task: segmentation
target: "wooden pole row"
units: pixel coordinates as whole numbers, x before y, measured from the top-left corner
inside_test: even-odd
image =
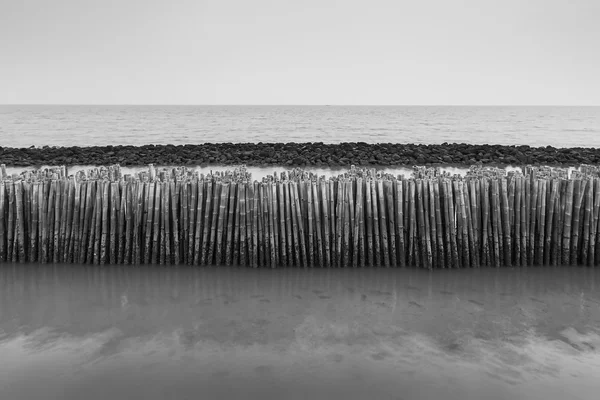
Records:
[[[184,169],[160,171],[151,167],[149,173],[142,173],[137,177],[123,176],[118,168],[98,169],[68,177],[66,169],[18,177],[5,177],[0,183],[0,262],[85,263],[91,264],[238,265],[257,267],[362,267],[477,268],[482,266],[583,265],[594,266],[600,264],[600,180],[596,169],[590,167],[570,177],[549,169],[527,167],[524,174],[472,169],[464,178],[418,168],[412,178],[395,177],[374,171],[352,169],[339,177],[326,179],[299,171],[278,178],[276,174],[260,182],[250,182],[244,170],[200,176]]]

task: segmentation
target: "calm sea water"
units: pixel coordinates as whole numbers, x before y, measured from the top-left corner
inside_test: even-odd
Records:
[[[196,144],[208,142],[313,142],[337,143],[343,142],[440,144],[444,142],[455,143],[519,145],[566,147],[600,147],[600,107],[484,107],[324,106],[45,106],[0,106],[0,146],[12,147],[49,146],[135,145],[150,144]]]
[[[461,400],[534,400],[597,399],[600,370],[600,291],[600,270],[583,268],[484,269],[427,271],[404,269],[279,269],[118,267],[4,264],[0,269],[0,394],[2,400],[150,399],[280,399],[409,400],[432,399]]]

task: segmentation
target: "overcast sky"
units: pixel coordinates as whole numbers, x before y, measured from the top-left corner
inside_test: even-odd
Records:
[[[471,105],[600,105],[600,0],[257,0],[0,0],[0,104],[244,104]]]

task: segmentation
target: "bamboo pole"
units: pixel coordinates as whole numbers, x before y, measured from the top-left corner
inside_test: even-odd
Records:
[[[550,198],[548,206],[546,210],[546,228],[544,248],[544,265],[549,266],[550,264],[552,252],[552,245],[555,244],[556,240],[553,236],[556,229],[553,223],[554,217],[556,199],[557,191],[557,179],[552,179],[552,180],[547,182],[551,184],[549,190],[546,188],[550,193]]]
[[[578,262],[579,240],[580,236],[580,212],[586,186],[587,182],[586,180],[577,180],[575,183],[575,199],[572,221],[571,246],[570,261],[571,265],[576,265]]]
[[[514,191],[514,204],[513,208],[514,216],[514,231],[513,241],[514,257],[514,265],[518,267],[521,266],[521,222],[522,216],[521,211],[522,195],[521,176],[515,176],[511,182],[512,187]]]
[[[189,183],[189,194],[190,200],[188,204],[189,211],[188,212],[188,238],[187,265],[195,265],[195,252],[197,247],[198,239],[196,228],[198,219],[200,218],[200,214],[198,212],[198,199],[199,195],[198,186],[198,180],[194,177]]]
[[[59,235],[59,247],[58,258],[59,262],[66,262],[68,255],[68,236],[69,232],[72,228],[72,205],[71,190],[73,183],[72,179],[62,180],[62,199],[61,208],[62,206],[61,215],[61,225]]]
[[[266,205],[267,213],[265,221],[268,223],[268,240],[270,260],[270,264],[271,268],[276,268],[278,264],[278,259],[277,255],[278,251],[277,244],[277,236],[276,231],[277,227],[276,220],[276,212],[275,207],[276,201],[273,197],[273,190],[272,183],[270,182],[265,185]],[[309,195],[310,196],[311,189],[312,188],[308,187]]]
[[[287,181],[285,185],[287,188],[287,200],[290,219],[291,228],[291,232],[293,247],[294,264],[297,268],[301,266],[300,249],[300,236],[298,224],[298,218],[296,205],[297,201],[297,197],[294,190],[295,190],[297,183],[294,181]]]
[[[25,253],[24,261],[32,261],[31,247],[32,217],[32,204],[31,197],[32,193],[31,182],[27,179],[22,182],[23,208],[23,219],[24,231],[23,238],[24,242],[23,245]]]
[[[472,211],[471,196],[469,182],[467,181],[463,183],[463,196],[465,205],[466,217],[466,221],[468,236],[470,263],[471,267],[479,267],[476,245],[475,230],[474,223],[475,225],[474,216]]]
[[[92,225],[94,213],[96,181],[86,181],[86,195],[84,215],[82,226],[82,238],[80,243],[79,262],[81,264],[89,262],[89,252],[92,248],[89,244],[95,227]],[[47,243],[42,243],[43,253],[47,254]],[[43,229],[46,229],[45,217],[41,220],[44,224]],[[43,239],[47,238],[44,231],[42,234]],[[47,204],[43,200],[42,203]]]
[[[64,181],[59,180],[56,181],[55,190],[54,215],[53,243],[53,262],[56,263],[60,262],[60,234],[62,219],[61,221],[62,205]]]
[[[365,181],[364,191],[366,216],[366,250],[368,261],[368,265],[373,268],[375,261],[374,253],[373,228],[373,211],[371,205],[371,179],[367,178]]]
[[[144,217],[144,228],[143,235],[145,238],[145,243],[143,249],[143,264],[150,264],[151,260],[152,231],[153,221],[154,202],[155,184],[154,182],[145,183],[145,188]]]
[[[5,232],[7,228],[6,225],[5,215],[6,211],[6,204],[5,200],[6,194],[6,185],[3,179],[5,177],[1,175],[0,180],[0,262],[7,262],[7,253],[6,236]]]
[[[433,188],[433,194],[435,211],[436,229],[436,241],[437,263],[436,268],[446,268],[445,255],[444,237],[442,216],[441,203],[439,180],[435,180],[430,182]]]
[[[565,202],[564,225],[562,243],[562,265],[569,265],[571,261],[570,257],[571,243],[571,225],[573,208],[574,180],[568,180],[567,185]]]
[[[26,254],[25,228],[24,211],[23,190],[23,186],[22,182],[17,182],[14,186],[15,190],[16,216],[16,223],[15,225],[17,233],[15,235],[17,242],[17,246],[15,246],[18,250],[18,261],[22,263],[25,262]]]
[[[583,234],[581,251],[580,258],[581,256],[580,263],[585,266],[588,262],[589,251],[590,237],[590,222],[592,214],[593,195],[594,191],[593,186],[593,180],[590,178],[586,178],[587,183],[586,185],[584,197],[584,209],[583,230]]]
[[[380,219],[377,195],[377,184],[378,180],[372,180],[371,183],[371,199],[373,211],[373,229],[374,233],[373,237],[374,241],[373,249],[374,247],[375,266],[380,267],[382,264],[382,260],[383,256],[382,251],[382,239],[380,235]]]
[[[132,254],[133,248],[132,243],[134,226],[133,228],[134,220],[133,210],[134,194],[134,184],[132,183],[130,184],[126,184],[124,188],[126,200],[125,201],[125,238],[124,251],[123,262],[126,266],[132,264]]]
[[[376,186],[378,202],[378,211],[379,217],[378,219],[381,243],[381,257],[383,266],[389,268],[390,264],[390,255],[388,237],[388,218],[386,214],[386,208],[384,191],[383,184],[384,183],[382,179],[378,179],[376,182]]]
[[[220,185],[221,187],[219,205],[217,222],[216,241],[216,259],[215,264],[220,266],[223,262],[223,247],[224,231],[226,224],[230,186],[229,182],[224,182]]]
[[[516,216],[515,207],[515,199],[516,181],[517,175],[513,175],[507,179],[508,189],[508,201],[509,241],[509,258],[511,265],[516,264],[516,257],[515,252],[516,242],[520,239],[517,239],[515,234],[516,230],[516,225],[515,220]]]
[[[462,232],[462,241],[463,247],[462,254],[463,266],[468,268],[472,267],[470,253],[469,223],[469,220],[467,214],[468,206],[466,203],[464,189],[464,181],[458,181],[458,186],[457,198],[458,202],[457,207],[458,207],[461,221],[460,225]]]
[[[247,256],[248,252],[249,254],[247,243],[247,211],[246,190],[247,186],[245,182],[241,182],[243,183],[238,184],[238,192],[239,228],[238,232],[240,236],[235,235],[238,237],[239,247],[239,265],[244,266],[248,265]],[[289,202],[285,204],[289,206]],[[288,210],[288,216],[289,214],[289,208]]]
[[[205,187],[206,199],[206,203],[204,209],[205,210],[203,216],[204,222],[202,239],[201,258],[200,264],[204,266],[209,262],[208,259],[209,239],[211,222],[212,210],[212,191],[213,183],[210,179],[204,183]]]
[[[193,259],[192,261],[193,265],[200,265],[202,256],[201,255],[202,251],[203,251],[202,240],[204,228],[205,216],[204,204],[205,200],[205,189],[206,185],[204,180],[202,179],[197,182],[196,210],[195,223],[195,237],[193,255]]]
[[[106,264],[108,260],[107,253],[109,249],[109,225],[110,211],[109,213],[111,183],[107,181],[103,184],[102,201],[102,215],[101,219],[102,223],[101,225],[100,246],[100,264],[102,265]]]
[[[424,228],[423,232],[420,234],[423,239],[422,242],[424,249],[423,266],[428,269],[432,269],[432,265],[433,259],[431,243],[431,233],[430,220],[427,214],[429,209],[429,203],[428,186],[427,181],[421,181],[420,185],[422,185],[421,191],[423,212]]]
[[[170,195],[169,190],[169,183],[164,180],[159,181],[160,191],[160,211],[159,220],[160,232],[159,245],[160,251],[158,257],[157,257],[159,265],[171,265],[170,248],[170,235],[171,235],[169,223],[169,212],[170,214],[169,199]],[[193,235],[193,229],[190,233]]]
[[[283,266],[290,266],[290,262],[291,246],[288,240],[286,220],[286,213],[284,189],[284,182],[279,182],[276,186],[276,193],[278,208],[280,240],[279,244],[280,254],[280,264]]]
[[[39,202],[40,182],[33,182],[32,187],[32,206],[31,210],[32,214],[32,221],[30,233],[30,261],[37,262],[39,261],[39,248],[38,244],[39,236],[39,229],[40,207]],[[0,187],[0,262],[4,261],[2,252],[4,233],[3,221],[4,211],[2,206],[3,198],[3,193]]]
[[[398,240],[397,246],[399,263],[401,268],[406,267],[405,239],[404,216],[404,204],[406,203],[404,197],[403,182],[395,180],[394,185],[395,191],[394,196],[394,205],[397,223],[396,226],[396,236]],[[439,200],[436,204],[436,212],[439,212]],[[439,185],[438,190],[439,192]]]
[[[179,227],[180,241],[181,262],[186,265],[190,265],[189,258],[189,249],[190,245],[189,228],[190,224],[189,217],[189,201],[188,197],[189,185],[189,181],[182,181],[179,193],[180,197],[179,207],[180,213],[180,223]]]
[[[75,247],[79,231],[79,215],[80,209],[79,205],[80,201],[80,183],[75,177],[70,180],[71,184],[69,194],[68,210],[67,222],[68,220],[67,237],[67,242],[65,247],[64,258],[66,262],[71,263],[76,262]],[[32,249],[32,256],[37,252]],[[34,204],[35,209],[37,204]]]
[[[328,197],[329,193],[328,182],[323,180],[320,182],[320,186],[322,198],[321,202],[323,210],[323,224],[324,232],[323,236],[324,248],[325,268],[326,266],[328,268],[332,266],[331,254],[330,237],[331,233],[330,229],[332,217],[330,213],[329,201]],[[290,237],[288,235],[288,253],[291,257]],[[286,216],[289,212],[288,203],[286,203]],[[289,227],[289,223],[285,225]],[[289,263],[291,266],[291,259]]]
[[[591,267],[596,265],[596,249],[598,237],[598,217],[600,213],[600,178],[594,178],[593,182],[594,192],[594,203],[592,206],[592,212],[590,224],[590,249],[589,256],[587,261],[589,266]]]
[[[520,190],[522,194],[521,201],[521,206],[520,241],[520,266],[526,266],[527,264],[528,234],[529,198],[528,199],[529,187],[529,180],[525,177],[521,177],[519,185],[520,185]]]
[[[330,238],[331,266],[336,266],[338,250],[337,249],[337,243],[336,234],[337,230],[336,209],[336,184],[335,180],[331,179],[327,181],[328,195],[330,218]]]
[[[409,182],[409,185],[410,226],[409,241],[409,265],[414,266],[418,268],[420,265],[419,248],[417,227],[418,215],[417,183],[414,179]]]
[[[554,184],[556,193],[554,194],[555,198],[554,203],[554,219],[552,233],[551,257],[553,266],[556,266],[560,264],[559,250],[561,246],[560,223],[561,225],[560,214],[560,207],[561,179],[555,179]]]
[[[15,205],[14,194],[15,190],[13,181],[9,181],[6,186],[6,190],[8,199],[7,216],[7,230],[6,261],[9,262],[13,262],[13,253],[15,237],[14,233],[15,229]]]
[[[443,210],[444,226],[445,244],[446,242],[445,251],[445,257],[447,261],[446,263],[448,268],[456,267],[453,262],[453,246],[451,237],[452,233],[451,232],[452,228],[450,222],[450,210],[449,203],[448,182],[446,179],[439,180],[441,192],[441,196],[443,196]]]
[[[243,226],[241,223],[241,210],[242,204],[245,212],[245,204],[242,203],[243,184],[239,181],[236,181],[236,186],[234,198],[235,198],[234,217],[234,222],[232,228],[232,232],[233,236],[232,241],[231,256],[231,263],[234,265],[241,265],[240,257],[242,249],[240,243],[240,238],[242,227],[245,231],[245,220]]]
[[[316,253],[318,260],[319,267],[323,268],[325,264],[323,246],[322,225],[320,209],[319,192],[318,194],[317,182],[313,180],[311,184],[314,211],[316,242]]]
[[[352,183],[344,179],[342,189],[342,201],[343,205],[342,209],[343,215],[342,221],[343,225],[342,230],[342,236],[343,240],[342,245],[342,255],[343,259],[341,267],[350,267],[351,265],[350,255],[351,253],[350,245],[351,241],[351,228],[352,224],[351,215],[352,211],[350,207],[349,199],[351,195],[350,188]]]
[[[498,179],[493,179],[491,183],[492,191],[491,197],[492,201],[492,219],[493,239],[493,243],[494,265],[497,269],[501,264],[500,255],[501,255],[499,243],[500,237],[498,228],[500,224],[499,201],[498,191],[499,191]]]
[[[221,211],[221,194],[223,190],[223,183],[219,181],[216,181],[213,190],[213,197],[212,202],[213,206],[212,210],[213,210],[210,226],[209,224],[210,230],[209,246],[207,260],[210,265],[214,264],[218,265],[219,261],[214,259],[217,258],[216,252],[216,248],[218,248],[219,238],[218,236],[219,232],[218,228],[219,224],[219,220]]]
[[[142,246],[144,237],[142,234],[145,221],[144,214],[145,207],[144,202],[145,197],[144,193],[146,184],[138,181],[136,184],[136,188],[134,200],[135,202],[135,216],[133,238],[133,251],[134,255],[132,264],[138,265],[142,262],[143,252],[143,248]]]
[[[295,205],[294,220],[298,228],[298,232],[300,251],[303,266],[308,267],[305,239],[304,228],[303,222],[302,209],[298,195],[298,185],[293,183],[292,188],[292,192],[293,198]]]
[[[512,251],[511,230],[512,224],[513,226],[512,214],[510,210],[512,206],[509,203],[508,184],[506,178],[502,178],[500,181],[502,184],[501,196],[502,212],[503,232],[504,238],[503,242],[504,258],[504,265],[508,267],[512,267]]]
[[[257,268],[258,266],[259,254],[259,245],[258,240],[259,226],[260,228],[259,221],[260,218],[259,213],[259,200],[260,196],[258,183],[255,182],[255,184],[249,187],[252,200],[252,241],[252,267]]]
[[[352,243],[353,252],[352,257],[352,264],[353,268],[357,268],[359,264],[359,253],[364,263],[364,255],[360,254],[360,242],[361,238],[360,231],[360,223],[362,220],[362,209],[363,211],[362,202],[363,202],[362,195],[362,180],[359,176],[356,181],[356,193],[355,216],[354,221],[352,229],[353,230]]]
[[[118,182],[110,182],[110,195],[109,199],[110,203],[110,232],[108,248],[108,260],[111,265],[117,264],[117,254],[116,250],[117,246],[117,227],[118,215],[120,206],[119,191],[119,187]]]
[[[233,235],[234,223],[237,224],[238,220],[234,221],[235,217],[236,196],[237,192],[237,182],[232,182],[228,185],[230,186],[229,193],[229,201],[227,215],[227,227],[225,241],[225,261],[226,265],[232,265],[233,259],[234,244],[233,243]]]
[[[389,244],[390,264],[394,267],[398,266],[397,258],[396,237],[396,233],[395,226],[397,223],[395,219],[394,199],[393,198],[394,193],[393,188],[393,182],[387,179],[384,182],[384,190],[386,197],[386,206],[388,218]],[[435,207],[432,201],[432,210],[435,210]],[[433,220],[435,224],[435,215],[432,216]],[[435,235],[435,230],[432,230],[432,235]],[[432,186],[430,188],[432,191]]]

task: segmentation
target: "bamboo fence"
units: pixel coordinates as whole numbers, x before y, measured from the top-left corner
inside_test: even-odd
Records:
[[[319,268],[370,267],[464,268],[557,265],[578,265],[595,266],[600,264],[600,168],[585,165],[570,173],[567,169],[527,166],[517,173],[474,165],[464,176],[443,174],[436,168],[415,167],[411,177],[394,176],[371,169],[350,168],[347,172],[328,178],[297,169],[254,181],[243,166],[227,171],[204,175],[188,168],[158,169],[151,164],[147,170],[133,175],[122,175],[119,165],[89,169],[69,176],[65,167],[31,171],[9,176],[3,165],[0,170],[0,263],[17,262],[143,265],[236,265],[254,267],[315,267]]]

